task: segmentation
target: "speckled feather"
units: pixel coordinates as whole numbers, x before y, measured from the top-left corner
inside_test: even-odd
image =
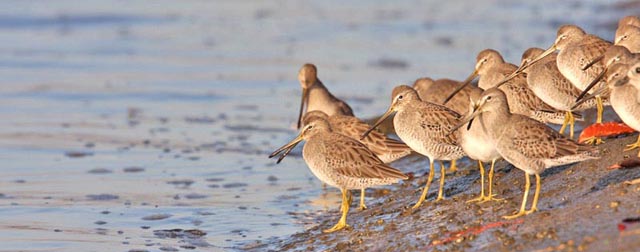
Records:
[[[361,135],[369,129],[370,125],[355,117],[339,115],[328,116],[324,113],[320,111],[311,111],[304,115],[303,125],[305,125],[316,118],[313,117],[319,117],[327,119],[334,132],[344,135],[359,141],[369,148],[373,153],[385,163],[389,163],[408,155],[411,153],[411,149],[406,145],[398,140],[392,139],[377,131],[373,131],[364,138],[365,139],[360,140]]]
[[[303,156],[313,173],[320,179],[326,183],[344,189],[359,189],[379,185],[390,184],[400,179],[407,179],[407,176],[401,172],[385,164],[371,151],[361,143],[344,135],[333,132],[319,132],[308,139],[303,149]]]

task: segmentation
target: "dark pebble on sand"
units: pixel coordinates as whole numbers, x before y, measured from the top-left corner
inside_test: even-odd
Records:
[[[210,184],[212,185],[208,185],[208,187],[213,188],[217,188],[221,187],[217,184]]]
[[[57,232],[61,232],[63,231],[59,229],[55,229],[52,231]]]
[[[206,181],[211,182],[219,182],[224,180],[224,178],[207,178]]]
[[[153,233],[156,236],[162,238],[187,238],[194,239],[202,237],[206,235],[207,235],[207,233],[203,231],[196,229],[191,229],[187,230],[181,229],[168,229],[164,230],[154,230]]]
[[[247,185],[249,184],[238,182],[234,183],[232,183],[224,184],[223,187],[226,188],[236,188],[249,186]]]
[[[127,167],[122,170],[127,173],[133,173],[142,172],[146,169],[145,168],[139,167]]]
[[[176,180],[168,181],[167,184],[169,184],[179,186],[187,187],[194,183],[194,181],[189,179],[186,179],[182,180]]]
[[[19,184],[26,183],[26,180],[22,179],[18,179],[13,181],[16,183],[21,183]]]
[[[131,249],[127,252],[149,252],[148,250],[142,249]]]
[[[108,223],[104,221],[97,221],[93,223],[97,225],[103,225]]]
[[[180,247],[185,249],[192,250],[196,249],[196,247],[191,245],[181,245]]]
[[[103,168],[95,168],[90,170],[89,169],[88,173],[93,174],[106,174],[111,173],[113,172],[109,169]]]
[[[142,226],[139,228],[144,229],[145,229],[145,230],[150,228],[150,226]]]
[[[166,219],[172,216],[173,215],[167,214],[153,214],[155,215],[151,215],[143,217],[142,220],[146,220],[150,221],[161,220]]]
[[[90,156],[94,154],[90,152],[72,151],[67,151],[69,152],[65,152],[65,156],[72,158],[79,158],[87,156]]]
[[[271,182],[275,182],[279,180],[278,179],[276,176],[272,175],[271,175],[269,176],[268,176],[267,180]]]
[[[89,200],[98,201],[103,201],[114,200],[119,199],[119,196],[111,194],[100,194],[94,195],[96,194],[85,195]]]
[[[174,252],[175,251],[179,251],[178,249],[171,247],[160,247],[159,250],[164,251]]]
[[[189,193],[191,194],[184,195],[184,198],[189,199],[203,199],[209,197],[206,195],[194,193]]]
[[[110,214],[110,211],[104,210],[106,211],[99,212],[102,214]]]

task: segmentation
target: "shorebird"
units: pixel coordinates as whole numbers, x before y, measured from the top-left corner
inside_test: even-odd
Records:
[[[477,54],[475,69],[471,75],[463,82],[466,87],[476,76],[480,76],[478,86],[484,90],[498,86],[506,94],[509,101],[509,108],[511,112],[525,115],[546,123],[562,124],[564,120],[564,113],[556,110],[537,97],[527,85],[525,77],[521,75],[515,75],[507,81],[503,81],[505,77],[515,72],[518,67],[512,64],[505,62],[502,56],[497,51],[490,49],[486,49]],[[450,94],[446,101],[447,101],[462,88],[458,88],[454,93]]]
[[[430,78],[419,78],[414,82],[413,87],[417,92],[421,100],[437,104],[443,104],[447,96],[462,85],[462,83],[454,80],[446,79],[442,79],[434,80]],[[451,99],[445,106],[462,115],[467,112],[468,105],[470,100],[478,99],[483,89],[469,85],[468,85],[462,89],[454,96]],[[452,160],[450,168],[451,173],[457,171],[456,160]]]
[[[306,142],[303,148],[303,157],[313,174],[326,184],[339,188],[342,192],[341,219],[331,228],[324,230],[325,234],[347,228],[346,217],[349,210],[350,190],[382,185],[388,185],[408,178],[405,174],[385,164],[371,151],[364,145],[358,141],[333,131],[328,121],[320,118],[304,126],[297,137],[271,154],[270,158],[281,154],[294,147],[303,140]]]
[[[317,120],[326,120],[330,125],[333,131],[359,141],[375,154],[380,160],[387,164],[410,154],[411,150],[408,146],[398,140],[392,139],[377,131],[373,131],[364,138],[365,139],[360,140],[361,135],[369,129],[370,125],[353,116],[335,115],[329,116],[325,113],[321,111],[308,111],[303,118],[303,125],[309,124]],[[363,210],[367,208],[364,202],[365,188],[361,188],[360,205],[359,209]]]
[[[544,124],[526,116],[510,112],[506,96],[504,92],[496,88],[484,90],[481,99],[475,102],[473,112],[464,118],[459,125],[453,128],[463,127],[468,123],[474,123],[473,119],[480,115],[484,115],[483,123],[490,135],[499,154],[507,161],[525,172],[525,187],[523,200],[520,210],[513,215],[503,217],[509,219],[514,218],[532,213],[536,211],[541,186],[539,174],[547,168],[597,158],[598,152],[590,146],[579,144],[565,137]],[[536,175],[536,189],[530,210],[526,210],[526,204],[530,186],[530,175]]]
[[[568,124],[569,126],[569,138],[574,139],[574,129],[575,117],[573,111],[580,111],[595,107],[596,103],[595,99],[591,99],[574,108],[573,106],[581,91],[571,84],[560,72],[556,64],[557,54],[554,52],[535,63],[523,71],[526,75],[526,80],[529,87],[534,93],[539,98],[547,104],[556,109],[565,112],[565,120],[560,130],[563,135]],[[530,48],[522,54],[521,68],[528,64],[544,52],[542,48]]]
[[[640,60],[635,60],[634,64],[617,63],[610,67],[609,68],[607,79],[606,81],[608,90],[610,93],[610,101],[613,108],[623,122],[637,131],[640,131]],[[626,151],[632,150],[640,147],[640,135],[636,142],[627,146]],[[587,99],[600,93],[605,91],[601,89],[602,90],[597,90],[591,95],[584,98]],[[640,157],[640,152],[637,156]]]
[[[492,192],[495,162],[501,157],[494,145],[494,141],[489,134],[485,125],[486,124],[484,115],[478,115],[473,124],[469,123],[467,127],[462,127],[458,129],[457,134],[459,144],[469,158],[478,161],[478,166],[481,177],[481,188],[479,196],[466,202],[473,202],[475,201],[484,202],[492,200],[499,200]],[[483,163],[491,161],[491,165],[488,176],[488,194],[485,195],[484,184],[485,169]],[[479,99],[473,99],[468,105],[469,109],[468,110],[467,115],[473,113],[473,101],[480,100]]]
[[[615,64],[631,64],[635,62],[640,58],[640,54],[636,53],[632,53],[625,47],[618,45],[613,45],[607,49],[603,55],[597,58],[586,66],[587,69],[592,65],[599,61],[604,65],[604,69],[595,77],[591,83],[589,83],[585,89],[576,100],[579,100],[583,97],[597,84],[606,76],[609,67]]]
[[[640,26],[626,25],[620,27],[616,30],[614,42],[615,45],[623,46],[633,53],[640,53]]]
[[[424,78],[420,78],[415,81],[413,85],[421,100],[437,104],[443,104],[448,95],[464,84],[455,80],[445,79],[434,80],[426,77]],[[467,112],[468,106],[470,99],[475,100],[479,98],[483,90],[477,87],[468,85],[463,88],[454,96],[447,103],[445,106],[451,109],[459,114],[463,114]]]
[[[302,90],[302,95],[297,127],[299,129],[301,126],[301,120],[305,110],[305,103],[306,105],[306,111],[318,110],[324,112],[330,116],[336,114],[343,115],[354,116],[352,109],[348,104],[332,95],[324,85],[318,78],[317,73],[317,69],[315,65],[308,63],[303,65],[299,72],[298,77]]]
[[[460,115],[454,111],[444,106],[428,102],[422,101],[414,89],[405,85],[401,85],[394,88],[392,92],[391,103],[389,108],[383,115],[362,137],[366,137],[367,134],[374,129],[388,117],[395,112],[397,112],[393,120],[394,127],[398,136],[404,142],[414,151],[428,157],[430,165],[427,183],[418,201],[413,207],[414,209],[419,207],[425,199],[434,176],[434,161],[438,159],[441,163],[440,187],[436,201],[443,200],[445,172],[443,161],[459,159],[464,156],[464,152],[458,144],[456,136],[448,134],[449,130],[455,126],[459,121]]]
[[[603,70],[604,66],[599,60],[588,69],[583,70],[587,64],[603,54],[612,44],[605,40],[594,35],[588,34],[580,28],[574,25],[563,25],[558,29],[556,39],[552,45],[544,52],[528,64],[519,68],[512,75],[518,74],[531,65],[557,50],[559,51],[556,62],[559,70],[565,78],[566,78],[576,87],[581,90],[585,90],[586,86]],[[597,117],[596,122],[601,124],[604,105],[603,96],[596,96],[597,110]],[[602,142],[600,138],[596,138],[594,143],[598,144]],[[603,81],[597,85],[604,86]]]
[[[630,25],[640,27],[640,18],[636,16],[626,16],[622,18],[621,18],[618,23],[618,27],[620,27],[626,25]]]

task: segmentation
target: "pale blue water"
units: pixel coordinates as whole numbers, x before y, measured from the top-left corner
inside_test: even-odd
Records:
[[[609,38],[614,34],[610,25],[626,13],[610,1],[490,1],[482,3],[427,1],[358,1],[347,3],[340,1],[110,1],[4,1],[0,3],[0,168],[0,251],[125,251],[138,248],[156,252],[162,247],[196,246],[197,250],[232,250],[246,242],[291,234],[314,224],[312,217],[334,207],[338,197],[334,189],[323,190],[299,156],[293,155],[277,166],[266,155],[294,137],[293,125],[299,100],[297,70],[305,61],[317,64],[322,81],[336,94],[348,100],[358,116],[369,117],[385,111],[392,87],[423,76],[462,79],[472,70],[477,52],[485,48],[499,49],[511,63],[519,61],[520,53],[530,46],[547,47],[552,41],[558,24],[575,23],[596,34]],[[208,235],[191,242],[155,236],[154,229],[200,229]],[[70,150],[93,154],[75,159],[64,155]],[[142,220],[152,214],[169,214],[163,220]],[[144,167],[142,172],[124,172],[127,167]],[[92,195],[106,200],[92,200]],[[109,173],[91,171],[98,168]]]

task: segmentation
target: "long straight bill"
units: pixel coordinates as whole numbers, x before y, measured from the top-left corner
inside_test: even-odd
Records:
[[[507,76],[500,82],[496,85],[494,86],[497,88],[501,86],[514,78],[523,72],[529,64],[528,65],[527,63],[525,68],[525,64],[521,64],[514,72]]]
[[[301,101],[300,107],[298,120],[297,125],[297,129],[300,129],[301,125],[302,117],[304,108],[307,98],[308,94],[308,90],[304,88],[303,87]]]
[[[604,55],[602,55],[597,57],[582,68],[583,71],[588,69],[596,63],[600,61],[604,58]]]
[[[283,153],[283,155],[280,159],[279,157],[278,164],[295,146],[303,140],[302,135],[302,131],[297,137],[290,142],[283,146],[279,148],[268,156],[270,157],[268,158],[272,158],[280,154],[281,153]]]
[[[477,75],[477,70],[473,70],[475,71],[467,77],[459,87],[455,90],[444,100],[442,104],[444,105],[450,100],[459,92],[463,89],[473,81]]]
[[[607,71],[608,70],[606,66],[601,73],[588,85],[576,99],[576,102],[579,102],[582,98],[586,96],[591,89],[598,83],[599,83],[602,78],[603,78]]]
[[[379,125],[395,111],[392,110],[393,106],[393,103],[386,112],[379,118],[375,124],[364,133],[361,135],[360,140],[364,139],[367,135]]]

